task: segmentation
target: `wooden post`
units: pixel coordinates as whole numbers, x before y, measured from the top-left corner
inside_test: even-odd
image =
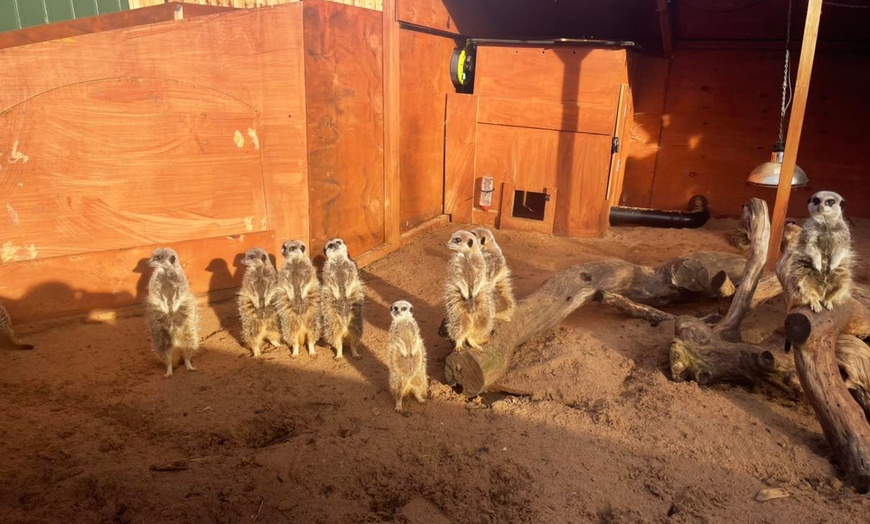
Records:
[[[787,214],[792,179],[794,173],[804,117],[818,33],[818,28],[823,0],[809,0],[796,83],[786,139],[784,155],[772,216],[772,225],[767,264],[768,270],[773,270],[780,254],[780,244]]]
[[[383,0],[383,24],[384,124],[384,169],[385,185],[384,210],[385,216],[384,229],[385,243],[392,244],[397,243],[401,232],[400,197],[399,120],[400,89],[399,84],[399,31],[395,8],[397,0]]]
[[[657,0],[657,9],[659,16],[663,50],[663,55],[667,58],[671,58],[673,51],[673,38],[670,25],[670,14],[667,5],[669,0]]]

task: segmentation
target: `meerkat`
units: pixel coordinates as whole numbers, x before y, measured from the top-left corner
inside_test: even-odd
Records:
[[[487,276],[492,290],[493,304],[496,320],[510,321],[512,317],[516,304],[513,293],[510,270],[500,247],[495,240],[493,233],[488,228],[480,227],[472,231],[478,240],[487,268]]]
[[[298,356],[301,344],[306,343],[309,356],[316,356],[315,344],[320,335],[320,285],[315,268],[307,254],[305,244],[299,240],[288,240],[282,244],[282,254],[285,260],[279,275],[279,285],[283,292],[279,309],[280,328],[283,339],[292,347],[292,356]]]
[[[4,306],[0,303],[0,348],[10,350],[30,350],[34,349],[34,345],[18,343],[15,336],[10,315]]]
[[[425,404],[425,397],[427,390],[426,357],[426,349],[420,334],[419,328],[413,316],[413,306],[407,301],[401,300],[393,303],[390,310],[392,321],[389,330],[388,361],[389,365],[389,386],[395,400],[395,411],[402,413],[402,401],[405,396],[412,394],[419,403]]]
[[[328,241],[324,249],[326,259],[322,271],[321,302],[321,326],[323,339],[336,350],[335,359],[343,359],[343,349],[348,344],[354,358],[362,358],[356,349],[363,335],[363,317],[364,295],[363,285],[359,278],[357,266],[348,256],[347,247],[342,239],[336,238]]]
[[[850,295],[852,254],[850,230],[843,217],[845,201],[838,193],[822,191],[813,195],[808,202],[809,217],[804,222],[792,247],[784,252],[778,268],[778,274],[785,290],[789,309],[807,304],[814,312],[821,312],[822,308],[831,309]]]
[[[466,343],[474,349],[478,349],[490,339],[493,324],[494,312],[491,288],[488,281],[486,264],[478,242],[474,234],[460,229],[454,233],[446,246],[455,253],[449,259],[445,293],[447,314],[446,325],[449,338],[454,341],[455,351],[461,351]]]
[[[180,263],[177,253],[172,248],[156,248],[147,264],[154,269],[149,281],[148,292],[145,304],[145,315],[152,337],[153,350],[166,366],[165,378],[172,377],[174,368],[183,359],[186,370],[195,371],[191,358],[199,346],[198,321],[198,311],[195,298],[190,291],[188,281]]]
[[[260,248],[251,248],[246,251],[242,261],[245,268],[243,279],[238,295],[238,310],[241,323],[241,337],[244,344],[253,351],[253,357],[261,357],[261,345],[267,340],[274,347],[279,347],[281,338],[278,314],[279,298],[278,275],[266,251]]]

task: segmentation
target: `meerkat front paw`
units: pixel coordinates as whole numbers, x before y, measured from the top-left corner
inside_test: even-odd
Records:
[[[822,306],[820,302],[818,301],[811,301],[809,305],[812,311],[816,313],[820,313],[822,310]]]
[[[832,301],[828,300],[827,300],[822,303],[822,304],[824,308],[828,310],[832,310],[833,309],[833,305]]]

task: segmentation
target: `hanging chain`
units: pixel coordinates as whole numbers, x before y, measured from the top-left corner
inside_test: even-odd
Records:
[[[781,113],[779,127],[779,135],[778,142],[784,143],[784,123],[786,112],[788,106],[787,97],[787,92],[789,84],[790,74],[790,41],[792,14],[792,7],[793,1],[789,0],[788,8],[786,37],[785,56],[782,90]]]

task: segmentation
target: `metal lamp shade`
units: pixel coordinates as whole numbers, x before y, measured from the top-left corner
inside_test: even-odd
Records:
[[[748,178],[748,183],[752,185],[764,187],[778,187],[782,166],[782,161],[783,153],[775,148],[771,156],[771,160],[763,163],[754,168],[751,172]],[[808,178],[804,170],[796,164],[791,184],[792,187],[802,187],[808,184]]]

